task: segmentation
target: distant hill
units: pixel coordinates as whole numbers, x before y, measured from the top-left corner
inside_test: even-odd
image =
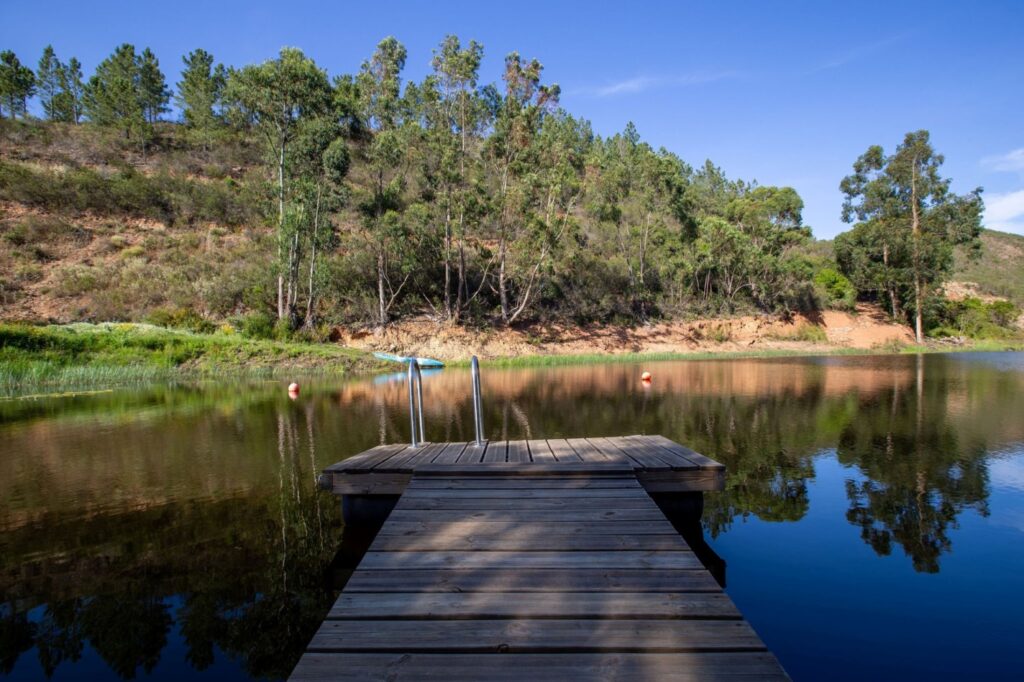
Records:
[[[973,283],[977,291],[984,294],[1008,298],[1019,306],[1024,306],[1024,236],[985,229],[981,233],[982,251],[977,259],[969,259],[964,250],[957,250],[953,281],[960,283]]]

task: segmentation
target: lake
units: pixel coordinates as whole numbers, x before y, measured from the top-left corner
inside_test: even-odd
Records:
[[[1024,353],[959,354],[669,362],[483,370],[485,430],[493,438],[537,438],[661,433],[727,465],[727,490],[705,496],[704,538],[725,567],[719,574],[733,600],[794,679],[1018,678],[1024,595]],[[349,381],[306,379],[300,398],[290,401],[281,382],[227,382],[126,389],[89,395],[0,401],[0,677],[7,679],[278,679],[286,677],[371,538],[365,531],[344,528],[336,498],[315,488],[320,468],[384,441],[408,439],[407,391],[401,374]],[[428,440],[472,440],[473,426],[468,370],[424,373],[424,394]],[[655,375],[650,386],[638,381],[643,369]]]

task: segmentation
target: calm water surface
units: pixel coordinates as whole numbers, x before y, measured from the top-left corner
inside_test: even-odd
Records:
[[[1024,353],[655,363],[524,370],[484,370],[486,430],[493,437],[533,438],[661,433],[727,464],[727,491],[707,496],[704,537],[724,563],[727,591],[795,679],[1019,678],[1024,605]],[[289,401],[278,384],[256,383],[162,387],[71,398],[0,401],[0,676],[12,679],[278,679],[286,677],[370,538],[342,525],[335,497],[315,491],[315,475],[326,465],[383,441],[407,439],[404,383],[393,376],[354,382],[306,383],[301,399]],[[432,440],[472,439],[468,373],[447,369],[424,377],[428,437]],[[637,380],[642,368],[654,372],[654,384],[645,388]]]

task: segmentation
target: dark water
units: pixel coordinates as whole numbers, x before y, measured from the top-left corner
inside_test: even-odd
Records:
[[[727,591],[795,679],[1019,678],[1024,604],[1024,354],[962,354],[896,357],[665,363],[503,371],[484,369],[487,435],[532,438],[661,432],[727,464],[728,490],[707,498],[704,522],[707,542],[726,563]],[[306,385],[299,400],[290,402],[279,385],[261,383],[182,386],[69,398],[0,401],[0,675],[16,679],[273,679],[286,677],[369,538],[342,526],[335,498],[314,488],[321,467],[378,443],[407,438],[404,383],[383,380]],[[473,436],[467,372],[447,370],[425,377],[428,438],[465,441]],[[642,368],[656,375],[649,389],[636,381]]]

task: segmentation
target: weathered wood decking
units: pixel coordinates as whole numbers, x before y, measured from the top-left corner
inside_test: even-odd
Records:
[[[431,443],[412,448],[407,445],[382,445],[328,467],[323,473],[329,478],[328,485],[336,494],[357,495],[401,495],[415,472],[425,473],[433,471],[450,474],[488,475],[515,470],[516,475],[542,475],[553,472],[588,471],[612,468],[627,468],[648,492],[690,492],[720,490],[724,485],[724,465],[661,436],[627,436],[607,438],[580,438],[537,440],[486,441],[482,447],[471,443]]]
[[[336,492],[380,490],[384,482],[360,487],[355,476],[406,475],[402,495],[294,671],[291,680],[379,679],[516,680],[624,679],[645,680],[787,679],[781,667],[644,489],[638,477],[643,473],[722,472],[721,465],[662,438],[503,442],[468,452],[465,444],[423,446],[418,453],[400,446],[376,448],[358,459],[358,469],[333,467]]]

